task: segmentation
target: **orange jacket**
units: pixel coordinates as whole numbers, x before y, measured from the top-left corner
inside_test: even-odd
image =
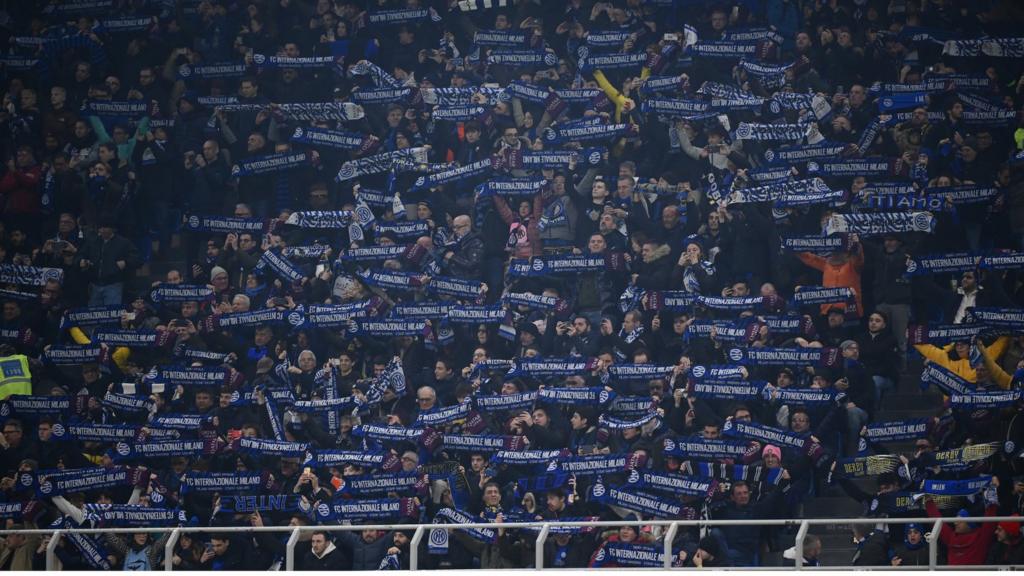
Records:
[[[857,252],[851,255],[844,264],[837,266],[830,264],[827,258],[806,252],[797,255],[805,265],[817,269],[823,273],[822,286],[831,288],[836,287],[849,287],[854,291],[857,313],[857,318],[863,315],[861,283],[861,272],[864,262],[863,248],[859,243]],[[822,314],[826,314],[829,309],[843,303],[825,303],[821,307]]]

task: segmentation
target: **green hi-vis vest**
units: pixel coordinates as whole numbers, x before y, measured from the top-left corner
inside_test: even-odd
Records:
[[[13,395],[32,395],[31,375],[28,360],[25,355],[13,355],[5,357],[0,357],[0,400]]]

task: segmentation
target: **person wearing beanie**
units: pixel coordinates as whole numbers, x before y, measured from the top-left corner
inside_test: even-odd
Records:
[[[994,532],[996,541],[992,545],[989,552],[987,564],[992,565],[1024,565],[1024,541],[1021,537],[1021,523],[1013,521],[1004,521],[997,524]],[[1020,514],[1012,514],[1017,518]]]
[[[939,539],[947,548],[947,564],[952,565],[981,565],[985,563],[997,528],[995,523],[989,522],[976,526],[963,520],[950,523],[943,524]],[[999,482],[998,477],[993,477],[991,485],[985,489],[983,493],[986,504],[984,516],[995,516],[998,510],[998,503],[996,492]],[[941,513],[931,496],[925,495],[925,505],[928,516],[933,518],[940,517]],[[965,511],[961,511],[957,517],[965,517]]]
[[[903,541],[894,546],[894,555],[891,559],[892,566],[926,566],[929,562],[929,553],[927,543],[924,538],[925,530],[921,524],[917,523],[910,523],[905,526]]]

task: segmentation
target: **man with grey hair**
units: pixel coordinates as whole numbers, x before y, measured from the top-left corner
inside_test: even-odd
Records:
[[[444,247],[443,257],[444,267],[450,275],[467,280],[477,280],[481,278],[482,263],[484,252],[484,242],[480,235],[472,229],[472,219],[467,215],[459,215],[454,218],[452,226],[453,242]]]

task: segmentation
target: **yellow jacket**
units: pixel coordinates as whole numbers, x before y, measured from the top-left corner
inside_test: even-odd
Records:
[[[963,358],[953,361],[948,354],[955,344],[939,347],[929,344],[916,344],[915,349],[927,359],[951,371],[968,382],[977,383],[977,375],[975,369],[971,366],[969,358]],[[983,345],[979,348],[985,358],[987,367],[992,359],[1001,356],[1008,346],[1010,339],[1004,336],[999,338],[986,350]],[[1004,383],[990,365],[989,369],[997,383],[1004,388],[1009,388],[1009,378]],[[1003,375],[1007,374],[1000,369]]]
[[[609,82],[601,70],[595,70],[592,75],[598,84],[615,106],[615,123],[621,122],[621,114],[627,98]],[[641,79],[645,79],[650,75],[650,71],[647,67],[643,67],[641,74]]]

